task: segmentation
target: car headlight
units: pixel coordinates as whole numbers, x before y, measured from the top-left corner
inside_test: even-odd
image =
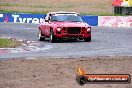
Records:
[[[88,26],[87,31],[90,31],[92,29],[89,27]]]
[[[61,30],[60,26],[59,28],[58,26],[57,31],[60,32]]]

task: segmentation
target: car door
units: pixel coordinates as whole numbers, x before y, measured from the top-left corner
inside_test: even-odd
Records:
[[[41,31],[45,36],[45,28],[46,30],[45,26],[46,28],[45,23],[45,19],[43,19],[40,23],[41,27],[40,25]]]
[[[45,19],[45,32],[46,36],[48,36],[49,38],[50,34],[50,28],[51,24],[50,20],[50,16],[47,16]]]

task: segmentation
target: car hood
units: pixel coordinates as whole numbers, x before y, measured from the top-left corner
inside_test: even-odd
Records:
[[[52,24],[57,26],[64,27],[87,27],[90,26],[86,23],[82,22],[52,22]]]

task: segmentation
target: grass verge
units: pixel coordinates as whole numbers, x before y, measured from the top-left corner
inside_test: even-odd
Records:
[[[33,12],[35,11],[21,11],[9,10],[4,10],[0,9],[0,13],[25,13],[38,14],[47,14],[49,12],[47,11],[48,12],[44,11],[41,12],[37,11]]]
[[[35,11],[30,12],[32,11],[21,11],[7,10],[1,10],[0,8],[0,12],[3,13],[23,13],[36,14],[47,14],[49,12],[47,11],[43,11],[41,12],[37,11],[33,12]],[[112,14],[107,13],[109,14],[105,13],[97,14],[99,13],[94,14],[82,13],[79,14],[84,15],[93,15],[97,16],[95,15],[104,16],[125,16],[127,15],[123,15],[117,14],[118,15]]]
[[[20,45],[20,43],[18,41],[9,39],[1,38],[0,39],[0,48],[14,48]]]
[[[0,0],[0,12],[10,12],[31,13],[40,13],[44,14],[48,12],[57,11],[69,11],[81,13],[81,15],[95,15],[112,14],[112,9],[111,2],[113,1],[109,0],[102,0],[104,1],[100,0],[47,0],[49,1],[45,0],[41,0],[37,1],[33,0]]]
[[[41,0],[37,1],[33,0],[0,0],[0,13],[23,13],[40,14],[45,14],[52,11],[68,11],[77,12],[81,14],[82,15],[90,15],[107,16],[124,16],[122,15],[117,14],[119,15],[117,15],[113,14],[112,7],[112,0],[60,0],[62,1],[56,0],[48,0],[50,1],[45,0]]]

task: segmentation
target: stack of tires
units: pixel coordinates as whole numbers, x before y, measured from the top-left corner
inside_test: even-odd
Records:
[[[113,13],[116,14],[129,15],[131,12],[132,14],[132,7],[118,7],[114,6],[113,9]]]

